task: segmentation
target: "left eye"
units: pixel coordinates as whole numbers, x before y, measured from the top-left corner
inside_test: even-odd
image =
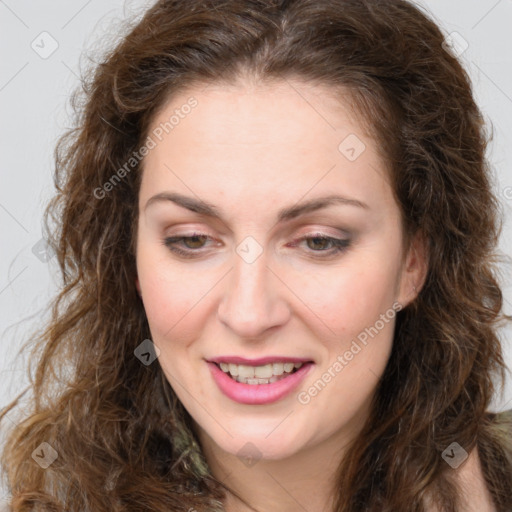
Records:
[[[207,234],[196,233],[186,236],[181,236],[167,237],[163,239],[162,243],[172,251],[184,257],[192,257],[196,256],[200,249],[204,248],[206,240],[211,239]],[[349,247],[350,243],[350,239],[340,239],[320,234],[315,234],[303,237],[296,242],[302,242],[306,241],[309,249],[314,253],[326,253],[326,255],[330,255],[338,253]],[[294,246],[299,245],[295,242],[290,245]],[[181,247],[177,244],[183,243]]]
[[[166,237],[163,241],[163,244],[167,246],[170,250],[176,253],[184,256],[188,255],[192,252],[197,252],[196,249],[200,249],[204,246],[201,245],[209,238],[208,235],[194,233],[193,235],[185,236]],[[184,242],[186,249],[181,248],[177,246],[178,242]]]
[[[340,239],[321,234],[314,234],[312,235],[303,237],[297,241],[299,242],[303,242],[305,241],[309,249],[314,253],[326,253],[325,256],[328,256],[342,252],[350,246],[350,239]],[[298,244],[292,243],[293,247]],[[317,256],[323,257],[324,254]]]
[[[302,241],[310,242],[312,240],[313,244],[306,243],[307,247],[313,250],[319,249],[322,251],[327,249],[330,247],[325,247],[332,243],[331,247],[338,247],[344,245],[348,240],[341,240],[337,238],[333,238],[328,236],[309,236],[311,237],[302,238]],[[316,248],[311,247],[311,245],[316,246]]]

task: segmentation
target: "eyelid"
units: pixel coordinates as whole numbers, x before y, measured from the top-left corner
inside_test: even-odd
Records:
[[[316,231],[307,233],[296,238],[288,245],[292,247],[296,247],[302,242],[314,239],[321,239],[326,241],[332,245],[329,249],[311,250],[304,250],[305,256],[318,260],[326,260],[333,259],[347,251],[351,246],[353,241],[351,237],[344,237],[332,236],[318,230]],[[208,250],[202,247],[196,249],[190,248],[183,248],[178,246],[178,243],[193,238],[204,237],[211,241],[214,238],[205,233],[196,231],[172,236],[167,236],[162,239],[162,244],[167,247],[170,251],[185,259],[191,259],[200,258]]]
[[[300,233],[294,237],[294,241],[300,240],[304,238],[320,237],[341,239],[339,238],[346,238],[348,239],[353,238],[353,233],[351,233],[345,229],[341,228],[331,228],[337,230],[337,233],[330,233],[324,228],[308,228],[304,233]],[[183,238],[200,237],[205,236],[212,240],[216,240],[218,238],[200,229],[192,229],[188,231],[174,233],[169,235],[165,235],[164,238]]]
[[[349,238],[354,235],[346,229],[339,227],[325,228],[327,227],[309,227],[303,231],[299,231],[298,238],[313,236],[322,236],[336,238],[344,237]],[[334,232],[330,232],[330,230],[334,230]]]
[[[314,250],[307,251],[312,255],[325,253],[325,256],[318,256],[328,259],[329,255],[334,256],[351,246],[353,242],[352,237],[343,237],[329,235],[316,230],[316,232],[308,233],[296,238],[290,245],[294,247],[307,240],[318,239],[326,240],[334,246],[330,248],[331,249],[314,251]]]

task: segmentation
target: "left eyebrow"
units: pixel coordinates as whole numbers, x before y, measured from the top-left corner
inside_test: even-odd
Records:
[[[353,198],[349,198],[337,195],[331,195],[323,197],[317,198],[287,207],[280,210],[277,215],[277,221],[282,222],[291,220],[301,215],[334,205],[341,205],[357,207],[369,210],[371,208],[365,203]],[[223,216],[217,207],[204,201],[188,196],[173,192],[162,192],[151,197],[145,204],[144,211],[153,203],[170,201],[193,212],[203,215],[223,220]]]

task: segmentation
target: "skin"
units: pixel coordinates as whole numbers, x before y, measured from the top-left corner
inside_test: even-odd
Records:
[[[350,110],[350,98],[316,86],[292,81],[263,85],[244,80],[235,85],[216,84],[194,88],[173,97],[155,117],[150,133],[193,96],[199,103],[146,155],[140,192],[137,244],[137,287],[142,296],[154,344],[160,349],[158,364],[193,419],[211,472],[258,510],[287,512],[299,509],[326,511],[331,509],[332,478],[348,443],[356,436],[368,414],[370,402],[390,355],[395,319],[391,318],[324,388],[306,404],[298,401],[298,393],[307,391],[350,348],[352,341],[398,303],[404,309],[417,295],[425,279],[428,265],[423,240],[419,234],[404,248],[400,212],[387,179],[387,170],[375,144]],[[243,405],[230,400],[216,386],[205,360],[222,354],[252,358],[274,355],[307,358],[316,363],[298,389],[276,403],[265,405]],[[335,194],[365,202],[367,208],[337,204],[284,222],[277,222],[277,212],[298,202]],[[163,192],[177,192],[214,205],[222,212],[222,219],[211,218],[163,200],[146,207],[149,198]],[[161,240],[171,236],[191,236],[196,232],[208,237],[177,243],[180,248],[194,252],[195,258],[185,258],[172,252]],[[351,133],[365,144],[365,150],[352,162],[337,147]],[[313,243],[317,233],[351,241],[349,247],[328,257],[331,247]],[[250,264],[235,249],[250,235],[263,253]],[[225,507],[230,512],[251,510],[230,494]],[[256,447],[255,464],[246,465],[247,442]]]
[[[468,456],[466,460],[456,471],[456,478],[461,489],[461,510],[471,512],[498,512],[492,501],[492,498],[486,485],[477,449],[475,448]],[[443,512],[430,498],[426,501],[428,505],[427,512]]]

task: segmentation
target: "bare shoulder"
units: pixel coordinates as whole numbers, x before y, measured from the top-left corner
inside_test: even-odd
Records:
[[[468,457],[466,461],[456,470],[458,474],[458,482],[460,483],[462,494],[462,499],[465,503],[464,511],[471,512],[496,512],[496,508],[493,503],[491,496],[486,484],[477,448],[475,447]]]

